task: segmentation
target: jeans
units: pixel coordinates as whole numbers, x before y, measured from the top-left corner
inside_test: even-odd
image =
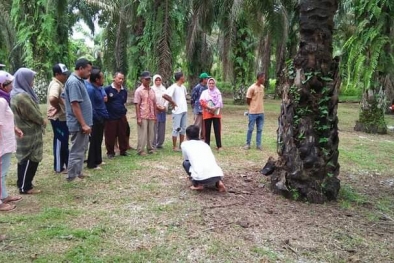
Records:
[[[1,199],[4,199],[9,196],[8,195],[6,187],[6,176],[10,166],[11,161],[12,153],[6,153],[0,157],[0,162],[1,180],[0,188],[1,194]]]
[[[251,144],[251,140],[253,131],[254,129],[254,127],[255,123],[257,128],[256,141],[256,147],[261,147],[261,143],[262,133],[264,122],[264,113],[260,113],[262,114],[249,114],[248,116],[249,120],[248,127],[246,144],[249,145]]]

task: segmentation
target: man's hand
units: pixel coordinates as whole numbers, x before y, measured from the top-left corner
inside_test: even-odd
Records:
[[[18,138],[23,138],[23,134],[24,135],[22,131],[22,129],[21,131],[18,127],[14,127],[14,131]]]
[[[89,135],[91,132],[91,127],[87,125],[83,125],[82,128],[82,133],[87,134]]]
[[[137,118],[137,123],[140,127],[142,123],[142,119],[141,118]]]

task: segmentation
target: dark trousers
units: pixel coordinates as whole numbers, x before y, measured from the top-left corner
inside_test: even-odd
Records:
[[[223,178],[219,176],[209,178],[204,180],[195,180],[191,178],[190,168],[191,166],[189,160],[184,160],[182,165],[186,172],[190,177],[191,181],[194,186],[200,185],[209,186],[213,186]]]
[[[68,165],[69,151],[68,145],[69,133],[66,121],[59,121],[59,119],[55,119],[57,120],[50,120],[52,127],[54,135],[53,142],[54,166],[54,171],[56,172],[60,172],[66,169]]]
[[[93,121],[92,131],[89,140],[90,143],[89,146],[87,164],[88,169],[89,168],[94,168],[98,166],[98,165],[102,163],[102,152],[101,147],[103,139],[104,126],[104,122]]]
[[[116,139],[118,139],[120,154],[125,153],[127,150],[128,145],[127,130],[127,125],[128,125],[127,121],[126,116],[124,116],[120,119],[116,120],[110,120],[106,121],[105,126],[105,143],[107,151],[107,154],[115,154],[114,148],[115,146]]]
[[[27,159],[25,159],[18,163],[17,172],[18,176],[17,185],[19,189],[20,193],[25,193],[33,188],[32,182],[36,173],[38,166],[39,162],[34,162]]]
[[[222,147],[221,138],[221,118],[211,118],[209,119],[205,119],[204,122],[205,135],[204,137],[205,141],[209,146],[210,144],[210,139],[211,127],[213,123],[213,125],[216,143],[217,148],[218,148]]]

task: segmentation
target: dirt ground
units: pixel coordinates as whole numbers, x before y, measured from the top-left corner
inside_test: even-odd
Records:
[[[358,180],[353,180],[351,175],[340,178],[342,183],[350,183],[355,190],[368,197],[366,201],[350,209],[345,209],[340,206],[340,202],[333,202],[322,205],[317,205],[287,200],[280,196],[274,194],[269,190],[270,184],[269,178],[262,178],[258,170],[250,170],[240,174],[227,174],[225,182],[229,193],[220,194],[213,190],[203,195],[199,195],[199,200],[203,208],[201,213],[207,224],[207,230],[219,232],[229,232],[248,242],[274,248],[277,255],[266,262],[280,262],[289,260],[293,262],[394,262],[394,218],[377,211],[375,202],[380,198],[387,195],[394,195],[392,179],[377,175],[357,175]]]

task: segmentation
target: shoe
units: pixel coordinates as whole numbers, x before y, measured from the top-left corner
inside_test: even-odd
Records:
[[[260,146],[258,146],[257,145],[256,150],[261,151],[262,151],[262,147]]]
[[[17,207],[13,204],[5,203],[1,203],[3,204],[0,204],[0,212],[6,212],[14,210]]]
[[[20,190],[20,194],[30,194],[28,195],[33,194],[37,194],[41,193],[41,190],[33,189],[33,188],[25,192],[21,192]]]
[[[14,202],[14,203],[18,202],[22,200],[22,197],[20,196],[9,196],[1,200],[3,203],[7,203]]]
[[[97,166],[91,169],[95,170],[101,170],[103,169],[99,166]]]
[[[110,159],[114,158],[115,156],[115,154],[107,154],[107,158]]]
[[[244,150],[249,150],[250,149],[250,145],[249,144],[245,144],[243,147]]]
[[[82,182],[83,181],[83,177],[79,176],[71,178],[66,178],[67,182]]]
[[[156,145],[156,149],[162,149],[164,147],[162,145],[158,145],[157,147]]]
[[[128,156],[130,155],[126,152],[122,153],[120,153],[120,156]]]
[[[142,156],[146,156],[146,154],[143,150],[142,152],[139,152],[138,155]]]
[[[100,165],[105,165],[107,163],[104,162],[99,163],[101,164],[97,164]]]

